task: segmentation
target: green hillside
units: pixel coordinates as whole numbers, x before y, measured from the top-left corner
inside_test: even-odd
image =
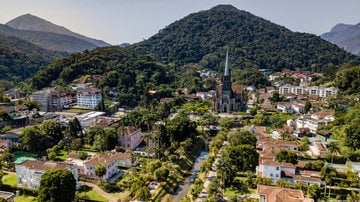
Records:
[[[230,53],[232,66],[240,67],[249,66],[255,66],[259,68],[267,68],[275,70],[279,70],[284,68],[295,69],[304,69],[322,71],[322,67],[329,63],[338,65],[352,59],[359,59],[334,45],[321,39],[320,37],[310,34],[293,32],[282,26],[277,25],[269,21],[247,12],[239,10],[231,5],[219,5],[209,10],[203,11],[189,15],[182,19],[171,24],[149,39],[131,46],[136,50],[152,54],[158,59],[167,62],[173,62],[177,64],[196,63],[208,68],[217,70],[223,67],[226,49],[230,48]]]

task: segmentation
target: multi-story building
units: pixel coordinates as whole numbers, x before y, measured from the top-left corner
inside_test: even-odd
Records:
[[[78,89],[77,92],[76,96],[77,98],[77,106],[90,109],[95,109],[98,104],[102,99],[102,92],[100,89],[96,88],[84,88],[82,89]]]
[[[95,175],[95,169],[96,165],[103,165],[106,169],[106,174],[102,177],[105,181],[106,180],[119,173],[120,171],[119,166],[124,167],[130,167],[132,166],[132,162],[130,160],[130,155],[129,153],[107,152],[105,153],[99,154],[92,157],[84,162],[83,165],[84,174],[94,178],[98,176]]]
[[[140,145],[140,144],[143,140],[143,136],[140,128],[137,128],[129,126],[127,127],[126,127],[122,133],[122,134],[119,135],[118,140],[120,142],[121,146],[127,149],[134,149]]]
[[[338,91],[338,89],[334,87],[327,87],[313,86],[309,87],[305,86],[295,86],[287,84],[286,85],[280,86],[279,89],[279,94],[282,95],[290,94],[301,95],[315,95],[321,98],[327,97],[332,95],[336,95]]]
[[[53,169],[65,169],[69,170],[73,174],[74,178],[76,181],[77,187],[79,187],[78,178],[78,169],[75,165],[66,163],[54,162],[45,162],[37,160],[33,161],[26,161],[22,163],[15,166],[17,181],[17,185],[23,187],[25,187],[31,189],[36,189],[40,186],[40,182],[43,174],[47,171]]]
[[[86,113],[76,116],[77,120],[78,119],[81,126],[81,127],[85,129],[96,124],[96,123],[100,118],[101,116],[105,115],[105,112],[93,111],[89,111],[91,112]]]
[[[65,106],[70,105],[72,102],[72,96],[70,93],[60,92],[57,91],[53,88],[46,88],[42,90],[34,92],[31,96],[31,99],[36,102],[39,106],[40,107],[40,111],[46,111],[44,112],[53,111],[61,111],[64,107]]]
[[[311,133],[315,133],[320,129],[324,128],[328,123],[335,120],[333,113],[334,112],[328,111],[330,112],[319,111],[321,112],[318,112],[309,116],[300,116],[296,119],[295,124],[297,125],[295,125],[297,129],[302,128],[309,128]]]

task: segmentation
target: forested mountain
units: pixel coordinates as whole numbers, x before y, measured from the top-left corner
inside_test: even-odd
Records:
[[[97,47],[107,46],[111,45],[103,41],[87,37],[71,31],[64,27],[60,26],[59,26],[48,21],[33,15],[29,14],[25,14],[9,21],[5,24],[13,28],[21,30],[39,31],[44,32],[48,32],[60,34],[70,36],[90,42],[90,43],[95,45]]]
[[[67,54],[63,53],[59,53],[51,51],[46,50],[35,45],[31,43],[14,37],[9,37],[0,35],[0,79],[8,80],[17,82],[18,81],[23,80],[31,76],[36,73],[39,68],[45,66],[51,62],[54,58],[59,57],[63,57]]]
[[[330,32],[325,33],[321,35],[321,39],[322,38],[332,43],[337,45],[345,50],[354,54],[360,55],[360,23],[356,25],[343,24],[341,23],[333,27]]]
[[[322,71],[322,67],[328,64],[338,65],[352,59],[358,60],[358,58],[344,51],[338,47],[324,40],[317,36],[310,34],[293,32],[283,27],[247,12],[239,10],[231,5],[220,5],[211,9],[192,14],[180,20],[173,23],[161,30],[155,35],[144,41],[131,46],[136,50],[153,54],[158,59],[167,62],[173,62],[177,64],[196,63],[205,67],[216,70],[223,67],[226,49],[230,49],[231,64],[236,67],[253,66],[278,70],[285,68],[296,69],[294,68]]]
[[[40,89],[52,84],[57,85],[67,84],[83,75],[102,75],[103,79],[96,84],[99,87],[107,89],[114,87],[119,91],[118,99],[120,103],[132,106],[136,106],[140,99],[146,99],[146,95],[149,89],[159,88],[161,84],[170,83],[170,77],[165,66],[155,61],[150,57],[137,53],[132,50],[114,46],[112,47],[102,47],[89,51],[85,51],[81,53],[75,53],[61,60],[56,60],[45,68],[40,70],[36,75],[27,82],[28,89]]]
[[[97,46],[87,41],[70,36],[66,35],[48,32],[35,31],[21,30],[15,29],[6,25],[0,24],[0,34],[7,36],[13,36],[27,41],[46,49],[54,51],[73,53],[74,52],[80,52],[88,49],[88,50],[96,48]]]

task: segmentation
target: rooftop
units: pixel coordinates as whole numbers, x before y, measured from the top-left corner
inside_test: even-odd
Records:
[[[265,195],[266,197],[266,201],[271,202],[313,202],[313,200],[305,197],[303,192],[299,190],[290,189],[277,187],[258,185],[257,190],[260,195]]]

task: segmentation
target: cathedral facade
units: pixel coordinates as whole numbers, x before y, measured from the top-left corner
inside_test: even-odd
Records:
[[[227,51],[226,56],[225,69],[221,84],[217,86],[216,93],[216,95],[213,102],[213,110],[218,112],[221,113],[226,113],[237,112],[241,111],[242,108],[244,103],[243,94],[243,90],[242,86],[238,85],[232,85],[231,80],[230,70],[229,63],[229,55]]]

